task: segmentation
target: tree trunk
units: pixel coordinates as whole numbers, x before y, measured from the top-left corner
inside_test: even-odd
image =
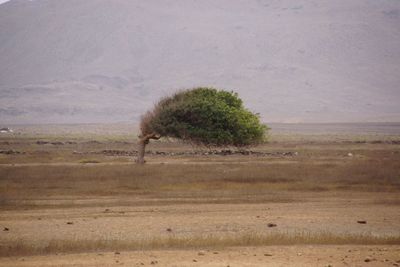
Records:
[[[150,139],[158,140],[162,137],[154,133],[151,134],[139,136],[138,147],[138,157],[136,161],[136,163],[140,164],[144,164],[145,162],[144,158],[145,154],[145,146],[149,143]]]
[[[136,161],[136,163],[140,164],[144,164],[145,162],[144,157],[145,153],[145,149],[146,143],[149,141],[141,139],[140,139],[138,143],[138,157]]]

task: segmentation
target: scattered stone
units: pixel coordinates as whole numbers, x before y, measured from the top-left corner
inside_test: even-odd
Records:
[[[347,157],[348,156],[349,157],[353,157],[353,154],[352,153],[348,153]]]
[[[265,152],[245,150],[238,150],[238,151],[226,149],[224,150],[213,150],[205,152],[201,151],[188,151],[176,152],[154,151],[150,150],[146,151],[146,155],[167,156],[201,156],[216,155],[220,156],[241,155],[248,155],[264,157],[268,156],[275,157],[283,157],[281,156],[288,157],[297,156],[299,152],[291,152],[293,151],[285,152]],[[138,155],[138,151],[134,150],[130,151],[124,150],[117,150],[107,149],[109,150],[96,151],[92,151],[88,154],[102,154],[108,156],[134,156]]]
[[[368,222],[364,220],[358,220],[357,223],[361,224],[365,224]]]
[[[376,261],[376,259],[368,257],[364,259],[364,262],[367,262]]]
[[[274,256],[272,254],[266,253],[265,252],[264,256]]]
[[[66,141],[65,144],[71,144],[69,145],[73,144],[77,144],[77,142],[71,141]]]
[[[171,228],[167,228],[166,231],[168,232],[172,232],[172,229]]]
[[[86,144],[103,144],[101,142],[94,140],[90,140],[92,141],[87,141]]]
[[[275,227],[278,225],[274,223],[268,223],[267,226],[271,228],[271,227]]]
[[[9,228],[5,227],[4,227],[3,231],[9,231]]]
[[[71,142],[69,141],[65,143],[60,141],[55,141],[51,142],[47,141],[40,140],[36,141],[36,144],[39,145],[45,145],[49,144],[54,145],[59,145],[72,144],[76,144],[76,142]]]
[[[117,251],[115,253],[116,255],[120,255],[121,253]]]
[[[102,154],[108,156],[133,156],[137,155],[137,151],[133,151],[115,150],[103,150],[99,152],[92,152],[92,154]]]
[[[104,210],[104,213],[110,212],[110,208],[109,210],[108,208]]]
[[[151,261],[151,265],[154,265],[158,263],[158,261]]]
[[[302,253],[298,252],[300,253],[297,253],[297,256],[302,256]]]
[[[193,259],[193,262],[197,262],[197,260],[195,259]]]
[[[25,152],[23,152],[12,150],[0,150],[0,154],[12,155],[13,154],[25,154]]]
[[[64,143],[59,141],[54,141],[56,142],[52,142],[49,144],[56,145],[64,145]]]
[[[44,145],[49,143],[50,142],[38,140],[36,143],[38,145]]]
[[[199,256],[204,256],[205,254],[205,252],[203,251],[201,251],[199,252],[198,253]]]
[[[293,156],[296,154],[293,152],[284,152],[283,151],[282,156]]]
[[[354,141],[354,143],[360,144],[364,144],[368,142],[365,140],[356,140],[358,141]]]
[[[68,225],[72,225],[74,223],[72,222],[67,222]]]
[[[220,253],[216,251],[214,252],[212,253],[214,254],[218,254]]]

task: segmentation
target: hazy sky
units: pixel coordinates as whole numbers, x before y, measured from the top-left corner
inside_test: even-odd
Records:
[[[0,0],[0,4],[4,3],[5,2],[10,1],[8,0]]]

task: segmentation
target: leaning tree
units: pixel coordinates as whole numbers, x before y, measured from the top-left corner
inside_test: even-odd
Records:
[[[140,128],[138,156],[137,163],[144,163],[145,146],[152,139],[158,139],[162,137],[169,137],[176,138],[193,143],[211,146],[244,146],[253,145],[265,141],[267,126],[261,123],[257,115],[244,108],[242,101],[236,93],[210,88],[201,87],[188,90],[181,91],[171,96],[161,99],[152,110],[144,114],[141,119]]]

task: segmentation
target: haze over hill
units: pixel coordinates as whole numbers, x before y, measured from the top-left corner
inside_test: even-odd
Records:
[[[58,123],[135,121],[161,97],[178,89],[199,86],[211,86],[237,91],[251,110],[260,113],[264,121],[287,122],[309,122],[400,121],[400,1],[388,0],[354,0],[350,1],[288,0],[279,1],[257,0],[162,0],[157,1],[99,0],[12,0],[0,5],[0,123]]]

